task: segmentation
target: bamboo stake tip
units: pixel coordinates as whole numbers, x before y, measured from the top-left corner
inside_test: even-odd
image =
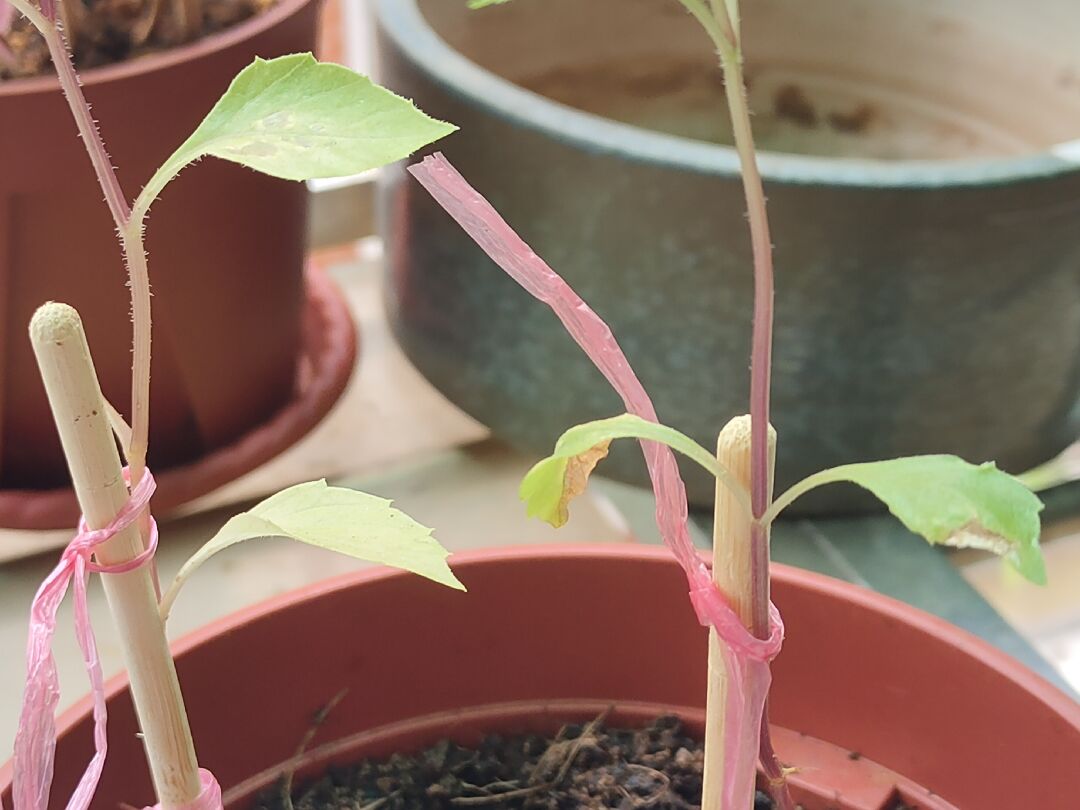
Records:
[[[29,329],[31,340],[36,346],[47,343],[60,343],[82,334],[82,324],[81,319],[76,309],[67,304],[56,302],[47,302],[38,308],[31,319]]]
[[[723,428],[718,437],[718,453],[723,447],[734,448],[742,447],[749,448],[751,441],[751,415],[746,414],[733,417]],[[770,423],[769,428],[769,444],[775,444],[777,434],[774,428]]]

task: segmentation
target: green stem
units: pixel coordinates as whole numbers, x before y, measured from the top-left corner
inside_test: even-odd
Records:
[[[735,38],[732,31],[726,30],[720,16],[714,13],[716,9],[716,0],[709,0],[709,7],[701,0],[678,0],[705,30],[721,58],[725,58],[725,53],[729,56],[734,54],[733,45]]]
[[[133,328],[133,352],[131,406],[132,414],[132,434],[127,456],[133,486],[140,481],[145,470],[148,445],[150,376],[152,329],[151,296],[146,252],[143,241],[142,221],[133,218],[120,233],[129,273]]]
[[[794,501],[811,490],[826,484],[849,480],[851,467],[860,465],[842,465],[817,472],[799,481],[775,499],[767,511],[758,521],[765,525],[771,525],[782,511]]]

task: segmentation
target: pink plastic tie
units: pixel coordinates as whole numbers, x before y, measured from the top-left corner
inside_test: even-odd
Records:
[[[715,584],[707,568],[695,550],[687,526],[688,502],[673,452],[665,445],[641,440],[656,499],[656,521],[663,538],[686,573],[692,603],[701,623],[714,628],[721,639],[731,683],[728,692],[728,718],[725,758],[733,767],[725,768],[725,794],[727,805],[734,806],[734,797],[748,795],[753,786],[734,781],[754,772],[752,766],[756,762],[762,712],[770,681],[768,662],[779,653],[784,629],[775,606],[770,606],[771,631],[768,640],[757,639],[746,629]],[[606,323],[517,234],[439,152],[408,170],[494,262],[537,299],[549,305],[575,340],[622,398],[627,411],[649,421],[658,422],[654,406]]]
[[[91,802],[103,769],[107,751],[106,723],[107,717],[103,676],[87,604],[86,586],[90,572],[117,574],[133,571],[151,560],[157,547],[158,533],[156,522],[150,517],[149,543],[146,549],[128,561],[114,565],[102,565],[91,560],[95,549],[135,523],[148,504],[157,485],[148,469],[110,525],[91,531],[81,517],[77,534],[62,553],[59,563],[41,585],[32,603],[27,652],[27,677],[18,731],[14,742],[14,775],[13,794],[15,810],[47,810],[53,774],[56,741],[55,712],[61,694],[51,645],[57,622],[57,612],[70,584],[74,593],[75,631],[90,683],[93,706],[95,752],[67,805],[70,810],[85,810]]]
[[[207,769],[200,769],[199,773],[202,786],[202,790],[199,796],[193,801],[187,804],[171,807],[170,810],[223,810],[223,801],[221,788],[213,775]],[[147,807],[143,810],[161,810],[161,804]]]

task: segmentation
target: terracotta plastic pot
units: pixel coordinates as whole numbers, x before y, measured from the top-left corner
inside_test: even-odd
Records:
[[[1015,474],[1051,458],[1080,436],[1080,245],[1074,237],[1080,202],[1080,163],[1058,144],[1080,137],[1079,5],[1068,0],[1041,0],[1030,7],[1003,0],[824,0],[812,3],[759,0],[744,5],[747,67],[776,253],[776,335],[772,415],[779,433],[778,490],[823,467],[937,451],[998,463]],[[672,0],[550,0],[502,5],[477,12],[445,0],[377,0],[380,79],[431,113],[461,126],[440,148],[523,236],[608,321],[653,397],[662,420],[712,447],[717,425],[746,410],[752,291],[751,259],[736,152],[728,145],[715,57],[697,23]],[[413,180],[400,171],[382,174],[391,322],[412,362],[450,399],[502,437],[527,450],[548,454],[552,439],[572,424],[621,412],[623,407],[552,316],[500,272]],[[853,487],[816,491],[795,505],[801,511],[852,511],[876,503]],[[648,481],[637,447],[613,447],[601,473],[644,484]],[[715,484],[705,472],[687,469],[687,487],[693,502],[711,505]]]
[[[244,475],[288,448],[318,424],[343,394],[357,363],[357,335],[348,304],[329,277],[314,263],[308,270],[301,344],[293,398],[270,418],[234,441],[205,454],[192,462],[158,471],[154,507],[158,515],[163,515]],[[0,527],[27,530],[69,528],[76,525],[81,511],[73,489],[69,485],[50,489],[0,489]]]
[[[681,572],[663,549],[634,546],[488,550],[458,556],[453,565],[470,593],[453,592],[408,575],[372,569],[305,589],[222,620],[177,644],[177,662],[202,762],[216,772],[233,807],[243,807],[254,791],[271,783],[308,728],[313,713],[346,687],[349,692],[321,727],[313,750],[322,763],[425,746],[448,734],[468,743],[485,730],[545,729],[613,704],[625,720],[670,710],[699,723],[704,699],[706,636],[690,609]],[[1076,764],[1080,759],[1080,706],[1009,658],[952,626],[884,597],[820,576],[777,565],[773,594],[787,621],[788,638],[775,666],[773,714],[782,755],[807,767],[795,778],[810,808],[835,807],[880,810],[897,794],[924,808],[1071,810],[1076,807]],[[110,760],[94,807],[149,803],[151,796],[133,714],[123,679],[110,684]],[[84,702],[62,717],[53,806],[60,808],[91,751],[89,706]],[[10,765],[0,770],[0,796],[8,800]]]
[[[208,160],[182,174],[153,207],[147,237],[155,293],[151,463],[161,472],[230,444],[277,413],[293,396],[302,335],[307,192],[303,185],[272,179],[222,161]],[[48,299],[68,302],[81,311],[105,395],[125,411],[130,397],[130,320],[125,274],[111,219],[54,77],[0,83],[0,355],[0,488],[51,488],[66,483],[67,472],[25,331],[33,310]],[[221,34],[161,54],[87,72],[83,84],[126,193],[132,197],[210,109],[235,74],[257,57],[315,49],[318,0],[282,0],[272,9]]]

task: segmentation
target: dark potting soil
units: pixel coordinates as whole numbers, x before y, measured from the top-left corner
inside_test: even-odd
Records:
[[[384,761],[365,760],[346,767],[334,767],[316,781],[292,786],[291,810],[454,810],[471,807],[522,810],[569,810],[577,808],[602,808],[666,810],[697,810],[701,799],[703,763],[702,743],[685,734],[678,718],[665,715],[641,730],[606,728],[599,720],[583,725],[566,725],[553,740],[535,735],[489,736],[476,748],[465,748],[445,740],[416,755],[395,755]],[[289,810],[283,782],[259,797],[256,810]],[[768,796],[758,792],[752,810],[768,810],[774,807]]]
[[[273,6],[277,0],[55,0],[62,15],[65,33],[72,48],[77,69],[82,70],[124,61],[175,47],[233,26]],[[0,57],[0,80],[52,73],[51,61],[44,41],[25,18],[16,15],[8,32],[0,31]],[[186,21],[188,14],[195,16],[190,26]]]

